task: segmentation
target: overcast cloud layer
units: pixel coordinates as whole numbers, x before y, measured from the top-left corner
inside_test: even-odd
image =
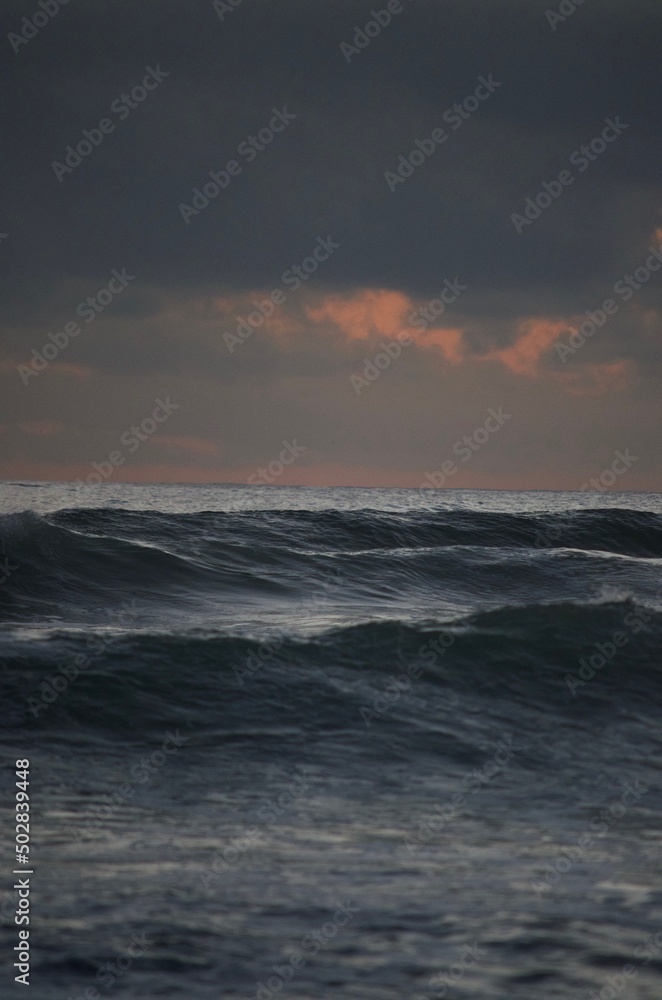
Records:
[[[0,470],[1,478],[240,482],[579,489],[593,478],[601,488],[661,490],[659,435],[662,206],[658,73],[662,18],[659,0],[559,2],[532,0],[390,0],[392,4],[313,0],[149,0],[6,2],[0,20],[4,150],[0,223],[0,300],[2,307]]]

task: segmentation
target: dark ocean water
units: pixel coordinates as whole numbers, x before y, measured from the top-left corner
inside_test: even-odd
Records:
[[[426,997],[484,1000],[613,997],[659,1000],[662,995],[662,810],[661,781],[662,497],[649,494],[530,493],[248,487],[7,484],[0,491],[0,648],[4,760],[3,845],[13,846],[13,760],[31,760],[31,999],[98,997],[415,1000]],[[17,940],[11,854],[7,854],[0,897],[2,980],[14,995],[9,954]]]

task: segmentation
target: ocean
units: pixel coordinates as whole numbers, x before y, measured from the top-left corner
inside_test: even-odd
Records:
[[[545,1000],[549,998],[660,1000],[662,978],[662,808],[661,787],[662,496],[650,494],[165,485],[12,483],[0,489],[0,656],[2,667],[4,865],[0,895],[3,995],[20,995],[13,968],[21,925],[32,1000],[122,998],[361,1000]],[[29,866],[14,855],[14,796],[16,780],[27,783]],[[15,761],[29,765],[29,779],[14,778]]]

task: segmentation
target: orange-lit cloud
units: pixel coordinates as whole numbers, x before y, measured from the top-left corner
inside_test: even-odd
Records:
[[[406,328],[406,315],[412,310],[412,301],[402,293],[379,289],[366,289],[351,297],[332,295],[325,298],[319,306],[307,307],[306,312],[309,318],[317,323],[330,321],[351,339],[365,340],[376,334],[380,335],[393,336]]]
[[[562,332],[568,330],[568,324],[564,322],[532,318],[521,323],[518,329],[519,336],[513,343],[506,348],[494,351],[484,356],[482,360],[499,360],[516,374],[534,376],[538,374],[539,361],[556,341]]]
[[[352,296],[333,295],[325,298],[319,305],[306,307],[306,314],[314,323],[330,322],[351,340],[365,340],[377,336],[395,337],[403,331],[419,346],[439,348],[448,362],[457,363],[465,356],[462,328],[437,326],[427,329],[410,326],[408,320],[417,310],[414,301],[402,293],[381,289],[364,289]]]
[[[553,372],[555,379],[563,384],[568,392],[574,395],[597,395],[612,391],[621,391],[633,385],[636,380],[636,367],[632,362],[622,359],[611,363],[601,364],[590,364],[582,366],[575,371],[563,372]]]
[[[533,318],[520,323],[518,338],[506,348],[494,351],[484,356],[482,360],[498,360],[516,374],[532,377],[541,376],[540,363],[543,356],[549,352],[561,334],[571,328],[568,322]],[[545,370],[546,376],[557,382],[570,394],[579,396],[603,394],[607,392],[624,390],[636,381],[636,365],[622,358],[609,363],[597,364],[583,363],[568,371]]]
[[[408,330],[407,332],[420,347],[436,347],[440,348],[446,360],[451,363],[456,364],[462,361],[466,355],[462,328],[432,328],[424,332]]]
[[[225,333],[236,334],[237,326],[242,319],[245,323],[251,315],[249,325],[256,331],[268,332],[280,339],[286,339],[304,329],[302,324],[287,307],[287,301],[277,305],[273,303],[268,290],[258,290],[231,297],[227,296],[197,301],[196,308],[204,312],[210,322],[208,326],[215,327],[221,336]]]

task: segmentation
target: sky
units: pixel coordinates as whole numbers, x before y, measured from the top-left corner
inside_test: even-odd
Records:
[[[340,0],[111,0],[4,0],[0,14],[3,156],[0,219],[0,479],[539,489],[662,490],[660,463],[662,202],[658,75],[662,12],[659,0],[558,0],[393,0],[375,3]]]

